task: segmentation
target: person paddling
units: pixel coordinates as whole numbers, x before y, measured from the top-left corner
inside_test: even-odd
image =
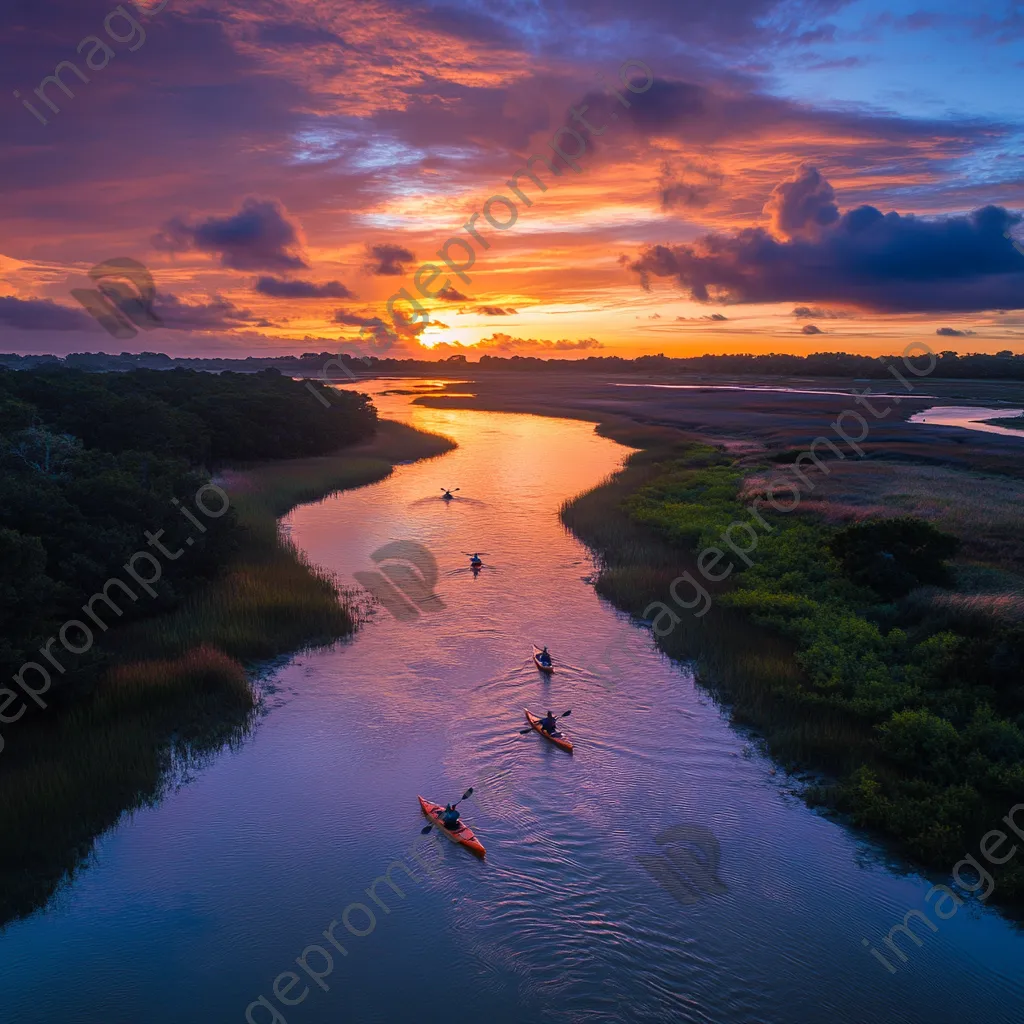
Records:
[[[551,666],[551,657],[546,646],[545,646],[538,656],[540,662],[546,666]]]
[[[555,736],[560,735],[557,726],[557,717],[553,715],[550,708],[546,717],[541,719],[539,723],[542,729],[550,735]]]
[[[460,816],[457,810],[457,805],[447,804],[440,816],[442,823],[447,830],[454,831],[460,827]]]

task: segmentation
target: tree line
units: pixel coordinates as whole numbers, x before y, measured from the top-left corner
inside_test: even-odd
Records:
[[[705,354],[700,356],[675,358],[659,354],[628,359],[616,356],[592,356],[576,359],[483,355],[474,363],[461,353],[440,361],[354,356],[323,351],[291,355],[237,358],[179,358],[151,352],[136,354],[75,353],[61,359],[55,356],[0,354],[0,364],[15,370],[66,367],[96,371],[167,370],[179,367],[217,372],[228,371],[254,373],[271,367],[289,375],[319,378],[324,365],[338,358],[356,374],[436,375],[440,367],[455,367],[477,371],[510,371],[666,375],[706,374],[774,376],[799,376],[873,379],[888,378],[887,366],[899,356],[874,357],[841,352],[827,352],[799,355],[779,353],[761,354]],[[1024,355],[1005,350],[995,354],[973,353],[961,355],[949,350],[937,354],[936,367],[928,376],[942,378],[1024,380]]]
[[[236,546],[239,527],[233,513],[212,521],[199,538],[171,501],[190,499],[218,466],[248,460],[270,460],[325,454],[373,435],[377,412],[366,395],[333,392],[329,408],[314,400],[303,384],[270,369],[256,374],[211,374],[181,369],[105,375],[60,367],[23,372],[0,369],[0,678],[9,679],[67,619],[80,617],[83,604],[145,543],[145,533],[161,535],[167,548],[180,548],[188,536],[190,556],[167,563],[157,599],[128,606],[122,622],[163,612],[218,572]],[[105,655],[98,650],[76,664],[75,683],[93,679]]]

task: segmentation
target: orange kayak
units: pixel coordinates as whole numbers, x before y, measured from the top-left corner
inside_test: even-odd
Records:
[[[553,662],[544,663],[541,659],[540,656],[542,652],[541,649],[534,646],[534,652],[533,657],[536,665],[539,670],[546,673],[553,673]]]
[[[428,801],[419,795],[419,800],[423,813],[434,823],[438,830],[448,836],[452,841],[464,846],[476,854],[484,856],[486,851],[473,832],[468,826],[460,822],[458,829],[452,830],[445,827],[440,820],[440,815],[444,810],[444,806]]]
[[[526,719],[533,729],[562,749],[572,753],[573,751],[573,746],[572,742],[562,735],[551,735],[544,730],[541,725],[541,720],[532,714],[528,709],[524,709]]]

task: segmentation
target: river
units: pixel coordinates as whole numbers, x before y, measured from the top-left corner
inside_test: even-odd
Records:
[[[48,907],[0,934],[1,1019],[19,1024],[239,1022],[303,1024],[448,1021],[453,1012],[489,1022],[699,1022],[709,1024],[1010,1024],[1024,1017],[1024,934],[977,902],[921,934],[893,975],[869,953],[910,910],[925,910],[929,883],[838,822],[812,812],[793,794],[799,783],[774,767],[682,668],[660,655],[649,634],[595,596],[589,552],[560,525],[559,505],[614,472],[626,452],[586,423],[533,416],[424,409],[394,394],[376,399],[383,415],[451,436],[461,447],[437,460],[399,467],[390,479],[295,510],[284,526],[309,557],[354,586],[353,573],[376,570],[371,555],[394,540],[423,545],[439,567],[436,597],[398,619],[381,606],[350,641],[290,659],[266,677],[266,710],[250,738],[196,770],[185,783],[100,838],[91,864]],[[435,834],[422,838],[417,793],[444,803],[472,786],[478,791],[461,809],[489,851],[483,861]],[[570,756],[532,733],[522,737],[523,708],[573,712],[563,723],[577,748]],[[550,646],[557,671],[542,678],[531,661],[532,641]],[[413,870],[392,872],[402,895],[373,881],[397,858]],[[474,576],[464,552],[484,551],[484,568]],[[440,500],[441,487],[459,487],[454,502]]]

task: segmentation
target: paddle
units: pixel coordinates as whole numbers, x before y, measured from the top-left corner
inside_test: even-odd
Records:
[[[535,731],[532,725],[526,729],[520,731],[520,735],[525,735],[533,731]],[[571,713],[571,708],[561,715],[555,717],[560,719],[569,716]]]
[[[459,802],[469,799],[474,790],[471,786],[464,794]],[[421,834],[425,835],[429,833],[434,826],[431,824],[421,829]],[[453,809],[458,806],[458,803],[452,805]]]

